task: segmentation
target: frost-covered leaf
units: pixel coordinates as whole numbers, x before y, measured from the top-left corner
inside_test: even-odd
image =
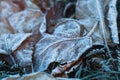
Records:
[[[32,35],[31,33],[25,33],[27,34],[21,33],[17,33],[19,34],[4,34],[0,36],[0,41],[1,43],[0,48],[8,52],[9,53],[13,52],[14,51],[20,46],[22,42]]]
[[[27,49],[28,48],[21,50],[18,49],[15,53],[17,53],[15,55],[17,59],[18,64],[23,67],[29,66],[32,67],[32,59],[33,50],[29,48]],[[31,70],[25,72],[32,72],[32,69],[31,67]]]
[[[23,72],[24,71],[27,73],[34,72],[33,69],[36,71],[43,71],[50,72],[53,76],[58,75],[63,73],[62,77],[68,77],[67,73],[71,72],[78,67],[78,66],[86,54],[84,56],[84,52],[94,44],[102,44],[102,45],[113,42],[114,43],[118,43],[118,35],[116,21],[117,14],[116,9],[116,2],[117,0],[22,0],[24,1],[18,0],[0,0],[0,60],[6,63],[7,64],[12,65],[13,63],[17,64],[21,67],[19,68],[24,68]],[[6,78],[6,80],[17,79],[15,78],[22,80],[32,79],[37,80],[48,80],[54,80],[54,78],[45,73],[42,73],[38,72],[36,73],[23,75],[22,77],[19,76]],[[64,18],[62,17],[69,17],[75,18],[76,16],[76,19]],[[75,9],[75,4],[76,6],[76,12]],[[74,12],[76,13],[74,17]],[[67,78],[62,79],[67,80]],[[56,63],[55,66],[53,63]],[[77,1],[77,5],[76,2]],[[52,63],[52,67],[51,66]]]
[[[0,0],[0,16],[4,17],[8,17],[17,12],[21,10],[19,5],[16,5],[13,1],[9,0]]]
[[[4,18],[0,16],[0,35],[4,34],[5,33],[14,33],[14,31],[10,24],[9,23],[7,19],[8,18]]]
[[[43,38],[36,44],[35,59],[35,67],[34,69],[39,71],[43,71],[46,70],[50,63],[54,62],[54,61],[58,62],[62,61],[64,64],[64,62],[68,62],[74,60],[75,60],[86,50],[91,46],[92,46],[92,40],[88,37],[82,38],[82,36],[84,36],[85,31],[83,27],[84,26],[81,26],[77,20],[72,19],[68,19],[62,18],[64,19],[60,19],[56,25],[54,30],[53,34],[49,35],[44,32]],[[40,32],[42,29],[42,27],[40,27]],[[84,43],[86,44],[83,44]],[[76,53],[77,52],[79,53]],[[72,55],[69,55],[70,54]]]
[[[4,50],[0,49],[0,54],[3,54],[8,55],[8,53]]]
[[[23,67],[30,66],[31,68],[32,64],[32,58],[34,47],[35,44],[37,40],[33,39],[32,36],[35,36],[31,34],[33,33],[18,33],[16,34],[7,34],[1,35],[0,40],[0,48],[1,54],[9,54],[7,55],[12,54],[14,56],[15,60],[16,63]],[[28,71],[25,72],[30,72],[32,69]]]
[[[39,31],[42,35],[46,32],[46,19],[44,15],[43,20],[40,26]]]
[[[65,63],[62,65],[57,66],[55,69],[53,69],[51,74],[54,76],[60,77],[65,76],[67,76],[67,73],[72,72],[75,67],[76,69],[76,65],[77,67],[79,63],[78,64],[78,60],[76,60],[69,62]],[[76,64],[77,62],[77,66]]]
[[[24,1],[20,2],[19,0],[15,1],[17,0],[0,0],[0,34],[9,33],[14,33],[14,30],[10,24],[8,20],[9,17],[15,13],[19,12],[20,10],[21,12],[21,7],[24,6],[25,6],[25,2]],[[19,3],[18,4],[18,2],[19,2]]]
[[[44,16],[41,10],[30,0],[23,0],[22,2],[19,0],[2,0],[4,1],[0,1],[0,20],[0,32],[1,36],[0,43],[1,54],[5,54],[4,50],[8,53],[6,54],[11,54],[12,52],[13,58],[15,58],[16,63],[23,67],[27,66],[31,66],[32,62],[32,56],[34,48],[35,43],[39,40],[41,36],[39,30],[39,29],[42,25],[44,17]],[[25,72],[31,72],[29,71],[31,70],[27,71]],[[7,33],[9,34],[4,34]]]
[[[14,51],[14,55],[16,59],[18,64],[23,67],[24,67],[28,66],[26,71],[27,72],[32,72],[33,68],[32,70],[32,63],[33,65],[32,61],[33,63],[32,58],[32,56],[34,52],[34,45],[36,44],[37,40],[37,38],[34,38],[38,36],[33,35],[31,36],[24,41],[17,49],[17,50]],[[29,67],[31,69],[28,70]]]
[[[36,47],[35,58],[36,59],[35,64],[35,68],[33,68],[37,71],[42,71],[46,70],[48,66],[50,63],[55,61],[58,62],[62,61],[62,63],[67,62],[78,59],[82,53],[90,47],[92,46],[92,43],[91,38],[87,37],[79,38],[68,38],[52,37],[47,37],[42,39],[37,43]]]
[[[79,80],[81,79],[75,78],[62,78],[58,77],[58,78],[55,79],[58,80]]]
[[[56,80],[54,77],[46,73],[42,72],[37,72],[33,73],[24,75],[21,77],[18,75],[12,76],[2,79],[3,80]]]
[[[24,10],[20,12],[16,13],[10,17],[8,18],[10,19],[8,19],[11,25],[17,34],[18,32],[23,33],[29,33],[27,32],[31,33],[29,32],[33,33],[37,33],[39,30],[40,24],[42,21],[43,17],[41,16],[43,16],[41,11],[40,10],[32,9],[28,9]]]
[[[25,80],[30,80],[31,79],[36,80],[40,79],[38,80],[54,80],[56,79],[52,76],[46,73],[41,72],[38,72],[34,73],[25,75],[20,79]]]
[[[118,35],[117,34],[118,34],[118,31],[117,31],[117,25],[116,25],[116,21],[115,21],[116,20],[116,14],[118,13],[116,12],[116,7],[115,7],[115,4],[116,4],[116,0],[96,0],[95,2],[94,0],[78,0],[76,5],[76,18],[79,20],[80,24],[82,24],[86,29],[89,32],[91,30],[94,24],[96,21],[99,21],[101,23],[98,25],[97,28],[95,29],[95,32],[93,33],[92,38],[93,38],[93,42],[98,44],[105,44],[103,43],[106,38],[107,42],[111,43],[110,42],[118,43]],[[115,38],[115,39],[114,38],[112,38],[112,41],[111,41],[111,37],[113,37],[113,33]],[[115,8],[112,8],[110,7],[111,4]],[[109,24],[111,24],[112,21],[115,24],[109,25]],[[111,28],[111,26],[113,26],[114,25],[114,27]],[[109,26],[111,29],[109,30]],[[110,32],[110,30],[113,32]],[[100,4],[98,5],[98,3]],[[112,29],[112,28],[114,28],[114,29]],[[110,34],[112,34],[112,36]],[[113,14],[114,14],[114,17]],[[114,11],[112,12],[112,11]],[[113,30],[115,30],[113,31]],[[112,17],[112,18],[111,18]],[[113,20],[114,20],[114,21]]]
[[[22,45],[25,45],[22,43],[32,35],[31,33],[20,33],[16,34],[2,34],[0,37],[0,48],[2,52],[0,53],[5,55],[3,55],[3,58],[4,59],[1,59],[7,63],[7,61],[9,65],[9,63],[13,63],[16,64],[16,62],[18,59],[17,58],[15,59],[16,58],[12,55],[16,55],[18,54],[14,54],[17,49]],[[29,53],[30,56],[28,56],[27,55],[26,59],[27,61],[27,56],[28,58],[32,58],[30,57],[32,55],[30,54]],[[0,55],[1,56],[2,58],[2,55]],[[28,60],[31,61],[30,59]],[[7,59],[8,58],[10,59]]]
[[[53,35],[54,35],[58,37],[72,38],[83,36],[84,29],[83,31],[83,26],[81,26],[77,20],[71,19],[66,19],[68,18],[64,19],[64,18],[60,20],[55,27],[56,27],[53,33]]]
[[[117,21],[117,15],[116,4],[117,0],[111,0],[111,1],[108,6],[109,6],[109,9],[107,17],[108,22],[111,32],[111,37],[114,43],[119,43],[118,36],[118,32],[117,23],[116,19]]]

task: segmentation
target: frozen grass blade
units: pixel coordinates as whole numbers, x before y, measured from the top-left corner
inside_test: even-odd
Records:
[[[93,27],[87,35],[86,34],[87,37],[92,35],[93,31],[94,32],[97,27],[98,23],[98,21],[96,21]]]
[[[105,44],[105,45],[107,49],[108,53],[110,53],[110,52],[107,42],[105,35],[105,30],[104,30],[106,26],[105,25],[104,21],[104,17],[101,5],[99,1],[100,0],[96,0],[96,4],[97,8],[100,21],[102,31],[103,37]]]

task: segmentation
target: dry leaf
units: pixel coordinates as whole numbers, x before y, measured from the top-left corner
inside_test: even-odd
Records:
[[[24,67],[28,66],[32,66],[32,58],[34,47],[34,46],[38,40],[39,40],[41,36],[39,30],[39,29],[42,25],[44,17],[43,13],[42,13],[38,7],[29,0],[24,0],[26,1],[21,2],[18,0],[17,1],[13,0],[9,1],[5,0],[4,2],[3,0],[3,4],[7,4],[6,5],[2,5],[1,3],[1,6],[5,6],[8,4],[9,6],[6,7],[1,9],[2,11],[1,15],[3,15],[5,12],[5,10],[7,14],[4,14],[7,16],[3,16],[3,18],[0,18],[2,23],[1,24],[2,28],[3,26],[3,29],[1,28],[0,31],[2,35],[1,36],[6,36],[6,34],[4,35],[4,33],[14,33],[14,34],[7,34],[6,40],[7,40],[6,43],[5,42],[4,44],[5,40],[1,41],[1,45],[0,46],[2,46],[1,49],[1,54],[6,54],[6,51],[8,55],[9,54],[13,53],[13,58],[15,58],[15,61],[13,60],[15,62],[21,66]],[[14,8],[19,10],[15,12],[14,9]],[[8,7],[11,11],[11,14],[9,10],[8,9],[7,11]],[[26,71],[26,72],[30,72],[31,70],[30,71]],[[7,39],[8,37],[11,39]],[[9,41],[13,41],[14,42],[11,42]],[[16,7],[14,6],[15,4],[16,6]],[[10,15],[7,15],[8,13]],[[30,35],[27,35],[28,34]],[[14,38],[15,36],[15,39]],[[28,39],[30,40],[27,40]]]
[[[43,15],[41,11],[39,10],[27,9],[25,10],[24,10],[20,12],[16,13],[10,17],[9,16],[9,21],[11,25],[16,33],[20,32],[21,33],[31,33],[29,32],[34,33],[40,32],[38,31],[40,30],[38,30],[42,21],[43,17]],[[36,30],[37,32],[35,32]]]
[[[112,38],[112,42],[116,43],[120,43],[118,41],[118,37],[117,33],[118,34],[116,22],[115,19],[116,21],[116,14],[117,14],[115,6],[116,2],[117,1],[111,0],[105,0],[107,1],[101,0],[95,0],[97,1],[91,0],[78,0],[76,6],[76,17],[79,21],[81,25],[82,24],[85,27],[87,31],[90,31],[92,28],[96,20],[99,21],[100,24],[99,24],[95,30],[95,31],[92,36],[93,40],[94,43],[99,44],[105,44],[103,43],[105,40],[109,43],[111,42],[111,37],[115,36],[114,37],[116,38]],[[110,8],[109,4],[110,5],[111,5],[115,8]],[[109,28],[110,26],[111,30],[113,32],[110,32]],[[109,25],[111,22],[115,24]],[[114,25],[114,27],[111,27],[112,26]],[[112,15],[113,13],[114,15],[114,16]],[[112,36],[109,35],[112,34]],[[113,21],[114,19],[114,23]],[[103,42],[101,42],[102,40]],[[114,12],[111,12],[112,11]],[[115,29],[112,29],[113,28]],[[116,31],[113,31],[114,30]]]
[[[93,44],[98,44],[103,45],[105,44],[107,48],[109,43],[119,43],[118,38],[118,34],[116,22],[117,13],[116,10],[116,0],[74,0],[23,0],[21,3],[21,0],[0,0],[0,60],[2,61],[6,61],[4,62],[10,64],[14,63],[17,64],[21,67],[19,68],[24,68],[25,72],[27,73],[31,73],[33,74],[28,74],[21,76],[23,77],[17,76],[15,76],[9,77],[3,80],[28,80],[32,79],[37,80],[55,80],[55,78],[45,73],[37,72],[37,73],[33,71],[47,71],[50,65],[50,64],[55,63],[53,62],[58,63],[58,64],[54,66],[52,65],[51,71],[54,76],[58,75],[63,73],[62,77],[68,77],[67,74],[75,69],[72,69],[78,67],[80,61],[84,58],[86,54],[84,52],[89,48],[93,46]],[[64,14],[64,17],[70,17],[74,18],[74,12],[75,4],[76,6],[76,13],[75,15],[76,19],[74,19],[62,18]],[[65,80],[68,78],[57,78],[57,80]],[[70,79],[73,80],[78,80],[76,79]]]
[[[2,54],[6,55],[2,58],[5,58],[2,60],[8,62],[8,64],[11,63],[16,64],[16,61],[14,57],[12,56],[15,50],[17,50],[17,49],[21,44],[22,46],[22,44],[26,39],[32,35],[31,33],[25,33],[27,34],[23,33],[20,33],[16,34],[2,34],[0,37],[0,46],[1,54]],[[8,54],[10,59],[9,61],[7,61],[8,59],[7,60]],[[1,58],[3,56],[1,55],[0,55]]]
[[[25,67],[26,68],[26,72],[33,72],[32,66],[33,62],[32,59],[33,61],[33,56],[32,56],[34,52],[35,48],[36,47],[34,47],[39,38],[38,39],[39,35],[35,35],[35,34],[31,36],[25,40],[22,44],[23,45],[18,46],[20,47],[16,49],[18,50],[14,51],[14,54],[17,60],[17,62],[21,67]]]
[[[1,49],[0,50],[0,54],[8,55],[8,54],[5,50]]]
[[[54,30],[55,26],[56,25],[58,20],[61,18],[62,18],[62,10],[61,6],[57,3],[55,4],[54,5],[54,6],[50,8],[47,12],[46,17],[46,24],[47,28],[46,32],[52,34]]]
[[[90,37],[81,37],[85,34],[82,34],[86,31],[83,30],[83,26],[81,26],[77,20],[71,19],[63,19],[59,20],[59,23],[55,26],[55,30],[54,30],[53,34],[49,35],[49,34],[44,33],[42,40],[41,38],[40,40],[36,45],[35,58],[34,57],[35,61],[34,67],[35,71],[42,71],[46,70],[50,63],[55,62],[53,61],[63,63],[75,60],[77,60],[79,56],[80,57],[82,53],[90,47],[92,46],[92,41]],[[43,27],[40,27],[40,31],[42,30],[41,28]],[[45,25],[44,28],[42,29],[45,29]]]
[[[44,14],[48,9],[49,11],[49,8],[53,7],[53,6],[55,2],[55,0],[33,0],[33,4],[34,2],[43,12]]]
[[[20,11],[25,9],[26,5],[25,0],[20,1],[22,0],[13,0],[10,2],[13,2],[15,6],[16,5],[19,7]]]
[[[62,61],[63,63],[66,62],[67,62],[78,59],[82,53],[90,47],[92,46],[92,43],[91,38],[87,37],[83,38],[62,38],[62,39],[59,37],[47,37],[42,39],[37,43],[36,47],[35,58],[36,59],[35,64],[35,68],[33,68],[37,71],[42,71],[46,70],[48,66],[50,63],[55,61],[58,62]]]
[[[8,18],[8,17],[17,12],[20,11],[20,6],[17,5],[10,0],[0,0],[0,16]]]
[[[4,34],[0,36],[0,44],[1,42],[0,48],[4,50],[9,53],[13,52],[20,46],[22,42],[32,35],[31,33],[25,33],[27,34],[23,33],[20,33],[16,34]]]
[[[71,19],[66,19],[68,18],[64,19],[64,17],[62,20],[61,18],[55,27],[55,31],[54,29],[53,35],[57,36],[58,37],[72,38],[74,38],[78,37],[83,36],[83,32],[84,32],[83,26],[81,26],[77,20]]]
[[[9,23],[7,19],[7,18],[0,17],[0,35],[4,34],[5,33],[14,33],[14,31],[10,24]]]
[[[56,80],[79,80],[81,79],[73,78],[56,78]]]
[[[42,72],[37,72],[33,73],[24,75],[21,77],[18,75],[12,76],[2,79],[3,80],[56,80],[54,77],[46,73]]]
[[[109,5],[109,9],[107,17],[108,22],[110,30],[111,30],[111,37],[113,41],[113,42],[118,44],[119,42],[118,32],[117,21],[116,22],[117,18],[117,14],[116,5],[117,0],[112,0],[110,1],[108,7]]]
[[[33,60],[32,62],[33,49],[29,49],[31,48],[33,47],[31,47],[27,49],[28,48],[26,48],[22,50],[19,50],[19,49],[15,52],[15,56],[17,60],[16,60],[19,65],[20,66],[25,68],[26,70],[26,73],[31,72],[33,71],[32,66],[32,64]],[[29,71],[27,69],[31,69]]]

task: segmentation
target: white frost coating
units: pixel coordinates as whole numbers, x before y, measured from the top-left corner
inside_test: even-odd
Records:
[[[91,38],[87,37],[79,38],[68,38],[52,37],[46,37],[48,38],[44,38],[39,41],[36,46],[37,50],[36,48],[35,57],[36,61],[35,66],[35,70],[38,71],[43,71],[47,69],[48,65],[52,62],[56,61],[57,62],[61,61],[68,62],[73,60],[77,60],[82,54],[83,52],[92,46],[92,42]]]
[[[11,7],[8,3],[4,1],[0,1],[0,6],[4,7],[4,9],[0,10],[0,13],[2,17],[7,17],[13,14],[12,8]]]
[[[33,10],[34,9],[29,10],[31,9],[26,9],[26,10],[16,13],[10,17],[9,16],[9,21],[11,25],[17,34],[18,32],[21,33],[28,33],[32,32],[32,34],[35,30],[39,29],[40,25],[42,21],[41,17],[42,19],[42,15],[43,16],[41,11]]]
[[[21,43],[33,34],[29,33],[19,33],[17,34],[4,34],[0,36],[0,39],[2,46],[0,46],[0,48],[8,52],[9,54],[11,50],[12,52],[16,50],[21,44]]]
[[[0,54],[3,54],[8,55],[8,52],[4,51],[6,50],[0,49]]]
[[[40,11],[38,7],[39,6],[36,6],[33,2],[32,4],[32,0],[25,0],[26,4],[26,8],[32,9]]]
[[[42,71],[46,70],[50,63],[56,61],[56,62],[60,62],[61,64],[61,61],[66,62],[73,61],[71,60],[76,60],[81,56],[83,52],[92,46],[92,41],[90,37],[81,37],[83,36],[82,34],[83,30],[82,27],[77,20],[71,19],[66,19],[62,18],[64,19],[60,19],[58,24],[54,27],[56,27],[53,33],[54,34],[49,35],[45,33],[44,34],[42,39],[37,43],[35,47],[36,47],[35,54],[34,53],[35,61],[35,65],[34,69],[37,71]],[[41,32],[41,29],[40,30]]]
[[[116,5],[117,0],[111,0],[109,5],[108,18],[107,18],[109,22],[109,26],[111,30],[111,35],[112,33],[111,37],[112,35],[113,42],[119,44],[118,35],[117,20],[116,22],[117,18],[117,14]]]
[[[46,32],[46,16],[43,16],[43,19],[41,20],[43,20],[40,26],[39,31],[42,35]]]
[[[82,27],[77,20],[71,19],[63,19],[62,21],[61,19],[61,23],[60,21],[56,26],[55,31],[54,29],[53,35],[57,36],[58,37],[72,38],[74,38],[82,36],[83,35],[79,35],[82,34],[83,30],[82,32]]]
[[[19,34],[18,37],[13,38],[13,40],[12,41],[14,45],[12,47],[12,51],[14,51],[20,46],[22,42],[32,35],[32,33],[28,33],[24,34]],[[18,41],[16,40],[20,40],[15,44],[14,42]],[[23,37],[23,35],[24,35],[24,36]]]
[[[116,22],[117,15],[116,6],[116,0],[99,0],[98,1],[100,4],[100,6],[96,4],[98,3],[94,2],[98,0],[79,0],[78,0],[76,4],[76,17],[79,21],[79,23],[83,25],[87,31],[87,32],[91,32],[89,31],[93,29],[92,28],[94,25],[96,21],[97,21],[103,24],[105,23],[105,25],[102,25],[106,27],[101,27],[101,24],[98,23],[98,25],[96,29],[95,29],[93,34],[91,36],[93,39],[93,43],[96,44],[104,44],[103,34],[104,34],[107,42],[112,43],[112,42],[114,43],[118,43],[116,44],[120,43],[118,41],[118,34]],[[100,14],[102,14],[101,18],[100,15]],[[112,41],[111,39],[112,37]]]
[[[29,49],[23,49],[25,50],[20,50],[16,52],[16,55],[19,65],[25,67],[26,66],[30,66],[32,63],[32,57],[33,51]]]

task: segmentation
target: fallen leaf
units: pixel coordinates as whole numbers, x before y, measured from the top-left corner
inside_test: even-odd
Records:
[[[42,72],[34,72],[36,73],[27,74],[22,76],[22,77],[18,75],[12,76],[2,79],[3,80],[56,80],[54,77],[46,73]]]
[[[35,55],[34,55],[36,60],[35,61],[35,65],[34,69],[37,71],[43,71],[47,69],[48,65],[52,62],[57,61],[55,62],[60,62],[60,64],[62,60],[62,63],[68,62],[74,60],[78,59],[82,54],[82,53],[90,47],[92,46],[92,43],[91,38],[87,37],[79,38],[62,38],[62,39],[59,37],[48,37],[41,39],[36,45],[36,50]]]
[[[32,10],[27,9],[25,10],[24,10],[20,12],[16,13],[13,15],[8,18],[10,19],[8,19],[16,34],[17,33],[35,33],[39,32],[39,28],[43,18],[43,15],[41,11],[40,10],[36,10],[30,9]]]
[[[78,19],[81,25],[83,25],[88,32],[91,30],[96,20],[99,21],[100,24],[98,25],[93,34],[91,37],[93,38],[93,42],[96,44],[104,44],[104,41],[106,45],[106,41],[108,43],[119,43],[118,38],[118,34],[116,22],[115,19],[116,21],[116,14],[117,14],[115,6],[116,2],[117,1],[111,0],[110,1],[108,0],[104,1],[96,0],[96,2],[92,1],[94,0],[85,1],[87,0],[78,0],[76,4],[76,19]],[[111,5],[115,8],[111,8],[110,6]],[[114,25],[114,30],[112,26]],[[113,22],[114,24],[110,24]],[[112,36],[110,35],[111,33],[112,35]],[[110,26],[110,30],[109,28]],[[111,39],[112,37],[112,41]],[[113,21],[114,19],[114,22]],[[114,37],[116,38],[113,38]]]
[[[54,6],[50,8],[47,12],[46,17],[46,24],[47,28],[46,32],[50,34],[52,34],[55,28],[55,24],[56,25],[58,20],[62,18],[62,11],[63,9],[61,7],[57,2],[55,5],[54,3]]]
[[[15,51],[22,43],[22,42],[32,35],[31,33],[20,33],[16,34],[4,34],[0,36],[0,41],[2,45],[0,45],[0,48],[6,51],[7,53],[8,51],[8,54]]]
[[[84,30],[83,26],[81,26],[77,20],[64,18],[62,20],[61,18],[57,24],[56,24],[53,34],[54,36],[68,38],[74,38],[78,37],[83,36],[85,31]]]

